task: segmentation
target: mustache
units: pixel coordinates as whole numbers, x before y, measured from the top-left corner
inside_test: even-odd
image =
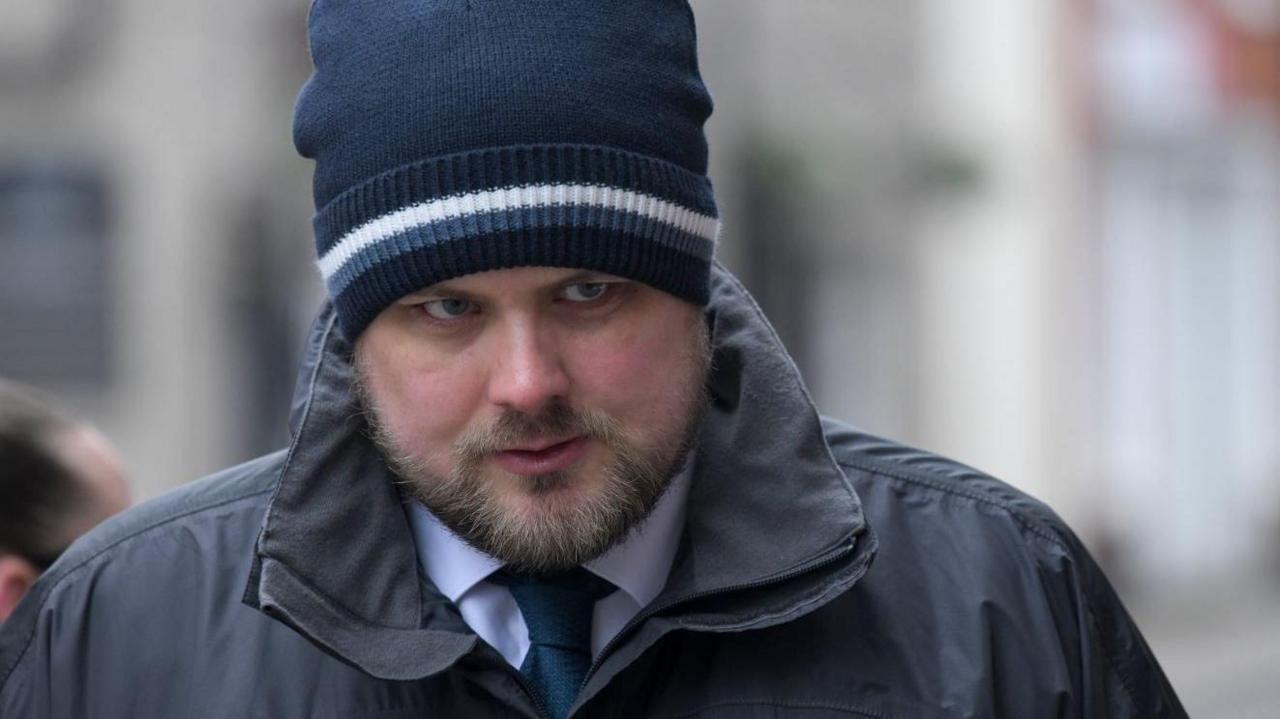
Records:
[[[576,410],[561,401],[550,405],[544,410],[536,414],[509,411],[500,416],[491,426],[468,431],[454,443],[453,452],[462,463],[472,463],[525,441],[555,437],[581,436],[602,442],[608,446],[616,446],[622,437],[618,422],[607,414],[597,410]]]

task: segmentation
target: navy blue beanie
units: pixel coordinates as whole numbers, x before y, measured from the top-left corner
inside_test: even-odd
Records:
[[[381,310],[402,296],[446,279],[485,270],[523,266],[551,266],[593,269],[641,281],[698,305],[707,302],[710,264],[720,222],[707,172],[707,146],[702,129],[713,104],[698,72],[693,14],[684,0],[314,0],[309,17],[310,46],[315,69],[296,102],[294,142],[301,155],[314,159],[315,231],[320,268],[346,334],[354,340]]]

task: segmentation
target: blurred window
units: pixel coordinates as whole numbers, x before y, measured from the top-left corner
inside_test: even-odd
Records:
[[[109,287],[110,243],[107,182],[103,174],[93,166],[23,162],[0,167],[0,375],[34,383],[63,382],[97,385],[105,382],[110,373],[109,321],[111,305]]]

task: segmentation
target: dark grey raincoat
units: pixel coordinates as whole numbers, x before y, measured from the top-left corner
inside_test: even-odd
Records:
[[[1080,543],[1047,507],[976,471],[819,418],[790,359],[744,289],[718,267],[708,316],[714,331],[713,405],[698,448],[682,546],[665,590],[603,652],[589,674],[573,714],[582,717],[919,717],[1181,717],[1185,713],[1128,614]],[[349,350],[327,311],[316,326],[296,408],[292,447],[185,487],[112,520],[78,542],[46,573],[0,632],[0,718],[303,717],[321,718],[538,717],[541,712],[518,673],[464,625],[456,608],[421,575],[403,506],[377,454],[364,437],[350,389]]]

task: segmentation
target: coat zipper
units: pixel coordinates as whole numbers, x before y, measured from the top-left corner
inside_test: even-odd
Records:
[[[652,605],[636,615],[607,643],[589,669],[579,690],[587,684],[603,662],[632,629],[653,616],[680,604],[713,596],[756,588],[786,581],[827,566],[845,557],[853,551],[856,542],[851,538],[828,552],[806,563],[762,579],[695,593],[673,599],[658,605]]]
[[[518,682],[533,701],[539,717],[542,719],[551,719],[550,715],[545,705],[541,696],[536,690],[531,681],[516,667],[514,674]]]
[[[682,603],[783,582],[830,565],[843,558],[853,551],[855,544],[854,540],[848,540],[825,554],[806,563],[762,579],[695,593],[672,599],[658,605],[652,605],[634,616],[604,647],[587,672],[579,691],[587,684],[603,662],[632,629],[649,618]],[[513,674],[520,685],[532,700],[541,718],[551,718],[541,697],[531,682],[517,669]]]

